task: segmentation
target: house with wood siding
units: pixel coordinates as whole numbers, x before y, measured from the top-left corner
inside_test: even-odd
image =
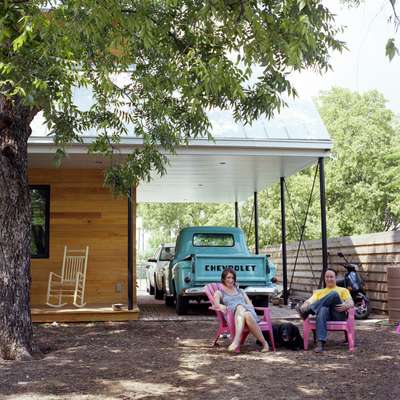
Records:
[[[82,143],[70,145],[67,149],[67,156],[57,168],[54,163],[54,156],[57,148],[52,139],[36,125],[28,144],[29,182],[40,207],[34,210],[32,234],[37,243],[33,243],[31,269],[32,278],[31,297],[32,316],[34,321],[116,320],[137,319],[140,311],[137,305],[136,286],[136,202],[225,202],[235,203],[246,200],[261,190],[321,160],[328,155],[332,144],[328,134],[312,102],[308,101],[289,102],[289,107],[270,121],[258,120],[251,126],[236,124],[228,113],[216,111],[210,115],[213,126],[214,142],[203,139],[192,140],[189,145],[177,148],[175,155],[167,154],[169,161],[166,175],[153,177],[151,182],[141,184],[132,190],[129,198],[115,197],[103,183],[105,170],[110,161],[102,155],[88,153],[88,148],[94,139],[90,135],[83,137]],[[89,248],[85,298],[87,306],[83,308],[68,306],[56,310],[45,305],[49,273],[60,271],[65,244],[71,248]],[[118,147],[118,154],[121,159],[142,143],[140,138],[130,136],[122,139]],[[130,304],[130,308],[114,312],[110,306],[115,303]]]

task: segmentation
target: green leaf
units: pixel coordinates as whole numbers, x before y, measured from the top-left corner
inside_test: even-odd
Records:
[[[300,13],[307,5],[305,0],[298,0],[297,2]]]
[[[395,40],[394,38],[390,38],[387,42],[386,47],[386,55],[389,59],[391,61],[397,53],[398,54],[400,53],[395,45]]]
[[[28,36],[26,31],[25,31],[15,39],[13,40],[12,45],[13,50],[16,51],[24,45],[24,44],[27,40]]]
[[[56,151],[53,161],[54,166],[58,168],[61,166],[62,160],[66,157],[66,153],[64,148],[58,148]]]

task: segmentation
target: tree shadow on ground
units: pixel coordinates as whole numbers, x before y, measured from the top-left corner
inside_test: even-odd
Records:
[[[395,334],[393,329],[360,324],[357,329],[357,348],[353,355],[343,343],[343,333],[330,334],[327,345],[328,351],[322,355],[312,352],[282,350],[272,353],[260,353],[253,338],[248,338],[239,355],[232,355],[226,351],[227,341],[216,348],[210,345],[217,323],[205,321],[135,321],[128,323],[64,324],[58,326],[40,325],[35,327],[35,337],[45,353],[43,358],[28,362],[0,362],[0,396],[4,400],[69,399],[77,400],[108,399],[130,400],[135,399],[206,399],[215,398],[221,400],[271,398],[300,399],[317,398],[350,398],[399,399],[400,391],[397,383],[400,372],[400,336]]]

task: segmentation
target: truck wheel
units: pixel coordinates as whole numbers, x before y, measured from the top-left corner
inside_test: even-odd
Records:
[[[175,303],[174,300],[174,296],[168,296],[166,295],[164,299],[165,301],[165,305],[168,307],[174,307]]]
[[[152,283],[149,283],[149,287],[148,291],[150,295],[153,295],[154,293],[154,287],[150,284]]]
[[[159,300],[163,300],[164,294],[162,290],[159,290],[157,284],[156,285],[154,290],[156,291],[154,293],[155,299]]]
[[[169,307],[174,307],[175,305],[175,285],[173,281],[170,286],[169,295],[167,294],[167,290],[166,290],[165,301],[165,305]],[[166,288],[165,283],[164,281],[164,287]]]
[[[162,289],[159,289],[157,283],[155,279],[155,284],[154,295],[155,299],[159,300],[163,300],[163,297],[164,293]]]
[[[181,295],[177,294],[176,299],[176,313],[179,315],[186,315],[188,310],[188,299]]]

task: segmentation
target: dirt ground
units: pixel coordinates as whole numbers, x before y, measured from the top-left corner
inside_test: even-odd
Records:
[[[227,353],[224,341],[219,347],[211,347],[211,339],[216,329],[216,321],[192,321],[134,321],[127,323],[63,324],[56,326],[45,324],[35,326],[35,338],[45,355],[30,362],[0,361],[0,398],[9,400],[70,399],[74,400],[191,399],[249,400],[254,399],[364,399],[387,400],[400,398],[400,336],[396,334],[392,326],[379,325],[369,320],[357,325],[357,348],[354,354],[349,353],[346,346],[342,344],[343,333],[331,333],[327,345],[328,351],[322,355],[312,352],[282,350],[272,353],[260,353],[253,338],[248,338],[239,355]]]

